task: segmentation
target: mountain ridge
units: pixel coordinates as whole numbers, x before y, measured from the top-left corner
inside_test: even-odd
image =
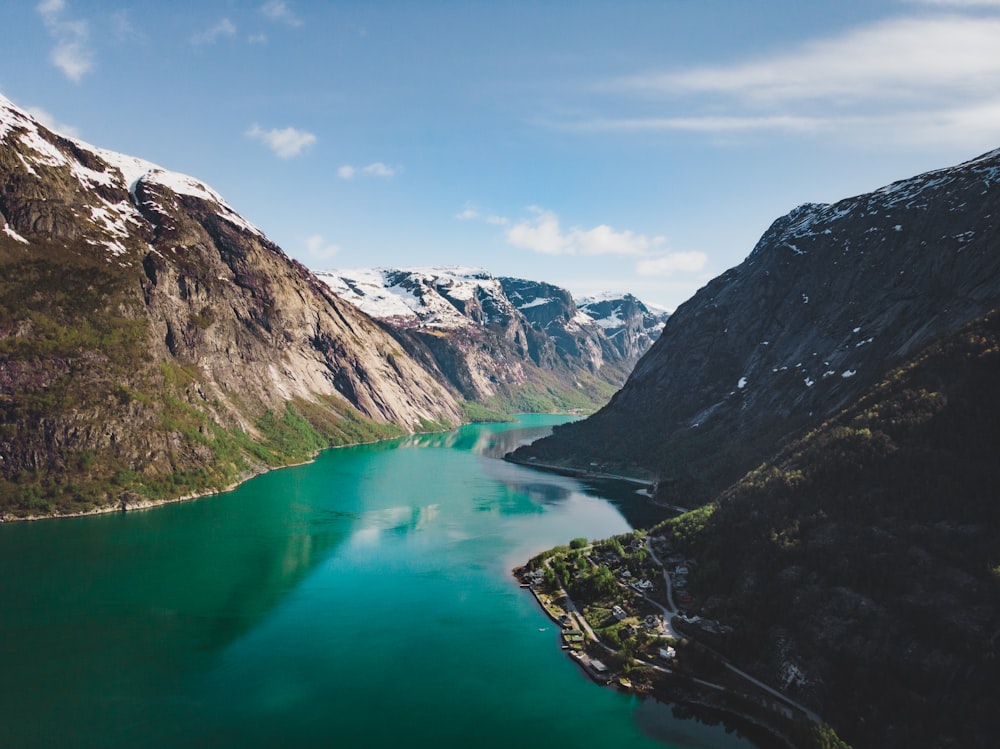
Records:
[[[460,396],[406,354],[386,329],[339,299],[199,180],[53,133],[5,99],[0,101],[0,267],[0,422],[0,515],[75,514],[113,506],[125,507],[225,488],[263,469],[305,459],[322,447],[456,424],[466,419]]]
[[[637,358],[658,335],[663,315],[653,313],[631,295],[604,304],[622,314],[614,321],[594,318],[580,310],[569,291],[549,283],[494,275],[485,269],[460,266],[394,267],[315,271],[335,294],[388,325],[411,354],[437,368],[464,397],[498,406],[524,397],[513,392],[518,389],[535,393],[535,402],[559,408],[591,408],[599,406],[620,386]]]
[[[692,507],[703,502],[754,467],[784,441],[820,421],[875,384],[887,369],[933,340],[986,313],[1000,301],[1000,254],[994,250],[1000,240],[1000,151],[993,151],[959,165],[931,172],[829,205],[805,204],[773,222],[744,262],[713,280],[675,311],[658,339],[608,405],[584,421],[561,427],[549,438],[514,452],[510,459],[623,472],[659,479],[659,498]]]

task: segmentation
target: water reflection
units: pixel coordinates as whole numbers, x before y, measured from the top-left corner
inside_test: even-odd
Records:
[[[0,527],[0,632],[0,659],[9,678],[0,679],[0,698],[4,720],[5,742],[12,746],[62,745],[60,730],[73,725],[77,745],[116,745],[107,739],[113,725],[143,724],[151,696],[172,688],[170,684],[209,653],[219,650],[258,625],[315,566],[347,538],[354,521],[348,512],[315,525],[308,521],[309,507],[289,501],[288,481],[280,493],[276,475],[262,477],[234,494],[127,514]]]

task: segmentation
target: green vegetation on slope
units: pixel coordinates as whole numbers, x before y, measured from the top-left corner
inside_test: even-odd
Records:
[[[652,532],[666,536],[697,563],[690,580],[696,610],[735,628],[731,635],[714,638],[713,645],[735,661],[811,705],[851,743],[860,746],[986,746],[1000,731],[993,698],[1000,692],[1000,581],[996,574],[1000,528],[1000,460],[1000,317],[996,313],[931,348],[906,366],[895,371],[865,397],[785,450],[721,495],[712,507],[668,521]]]

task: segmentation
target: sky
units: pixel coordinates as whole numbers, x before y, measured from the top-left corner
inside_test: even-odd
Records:
[[[630,293],[673,310],[712,278],[743,261],[772,221],[804,202],[834,202],[935,168],[946,167],[1000,147],[1000,0],[599,0],[236,1],[0,0],[0,92],[56,131],[198,177],[291,255],[313,269],[458,265],[561,285],[579,296],[605,291]]]

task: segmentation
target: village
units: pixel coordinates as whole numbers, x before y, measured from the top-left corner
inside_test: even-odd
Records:
[[[529,588],[549,617],[562,628],[562,646],[595,681],[641,692],[650,690],[655,673],[671,673],[678,665],[678,646],[685,637],[674,628],[674,619],[710,632],[722,632],[725,628],[717,622],[704,619],[675,605],[675,600],[685,607],[693,601],[686,585],[693,562],[678,556],[668,556],[662,563],[644,535],[635,533],[592,544],[577,538],[567,547],[559,547],[536,557],[516,572],[523,587]]]
[[[699,615],[688,583],[698,564],[674,552],[667,537],[636,532],[593,543],[581,538],[539,554],[514,572],[522,587],[529,590],[552,621],[560,627],[560,645],[594,682],[641,694],[648,694],[738,716],[751,730],[761,729],[796,746],[787,738],[805,726],[820,724],[820,718],[779,691],[730,664],[711,647],[714,642],[733,631],[729,625]],[[779,687],[806,677],[792,664]]]

